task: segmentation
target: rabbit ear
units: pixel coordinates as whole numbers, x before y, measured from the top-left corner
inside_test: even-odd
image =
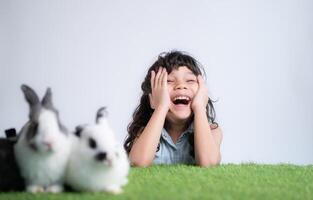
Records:
[[[107,113],[106,107],[102,107],[98,109],[96,117],[96,123],[98,124],[102,122],[102,120],[108,116],[108,111]]]
[[[74,134],[78,137],[81,137],[81,132],[82,132],[84,127],[81,125],[77,126],[76,126]]]
[[[37,95],[33,89],[28,86],[24,84],[21,87],[22,90],[24,94],[26,100],[29,104],[31,108],[39,104],[39,99]]]
[[[52,95],[51,88],[47,88],[46,92],[42,100],[41,104],[46,108],[51,108],[53,107],[52,100]]]

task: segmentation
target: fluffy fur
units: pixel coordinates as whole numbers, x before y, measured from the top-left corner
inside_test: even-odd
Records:
[[[30,192],[51,192],[55,193],[63,191],[63,186],[62,186],[67,163],[70,152],[70,142],[67,131],[60,123],[57,110],[52,106],[52,94],[50,89],[48,89],[42,101],[40,102],[35,92],[29,87],[23,84],[22,89],[26,99],[30,106],[30,111],[29,120],[20,131],[18,140],[14,148],[17,163],[20,169],[22,175],[26,183],[26,190]]]
[[[72,151],[69,161],[66,177],[66,181],[74,190],[83,191],[89,191],[98,192],[102,191],[117,194],[122,192],[122,186],[126,184],[129,170],[129,162],[126,153],[121,145],[115,139],[114,134],[109,125],[106,118],[106,112],[104,108],[100,108],[97,113],[96,124],[94,125],[88,125],[77,127],[75,134],[79,137],[75,137],[73,142]]]

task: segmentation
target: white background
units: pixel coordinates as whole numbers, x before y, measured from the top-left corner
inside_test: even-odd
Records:
[[[107,106],[110,113],[110,122],[122,143],[126,133],[126,128],[131,119],[131,115],[138,103],[141,94],[140,87],[147,70],[161,52],[175,49],[189,52],[204,65],[208,76],[209,95],[218,101],[215,105],[219,122],[224,132],[222,148],[223,163],[239,163],[243,162],[313,164],[313,0],[281,0],[251,1],[247,0],[169,1],[92,1],[0,0],[0,125],[1,137],[6,128],[13,127],[20,129],[27,119],[28,107],[20,89],[22,83],[28,83],[42,96],[47,86],[52,87],[55,105],[59,110],[62,121],[71,131],[77,124],[94,122],[96,110],[101,106]]]

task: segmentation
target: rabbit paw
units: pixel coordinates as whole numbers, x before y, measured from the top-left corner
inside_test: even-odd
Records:
[[[35,193],[39,193],[44,192],[44,188],[42,186],[36,185],[28,185],[26,189],[28,192]]]
[[[111,193],[112,194],[121,194],[123,192],[121,188],[121,187],[115,185],[111,185],[111,186],[106,187],[104,191],[107,192]]]
[[[54,193],[59,193],[63,191],[63,187],[60,185],[51,185],[50,187],[49,185],[46,189],[47,192]]]
[[[128,183],[128,179],[126,178],[123,180],[122,181],[121,185],[124,186]]]

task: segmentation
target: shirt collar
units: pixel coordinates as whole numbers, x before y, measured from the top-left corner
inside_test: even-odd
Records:
[[[186,130],[182,133],[180,137],[185,137],[183,136],[188,135],[194,132],[194,123],[192,122]],[[162,130],[161,137],[166,140],[170,139],[170,135],[169,134],[164,127]]]

